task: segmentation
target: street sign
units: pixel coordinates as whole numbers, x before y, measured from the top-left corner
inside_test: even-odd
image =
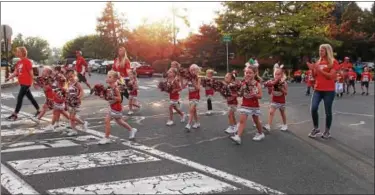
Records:
[[[224,35],[223,38],[223,42],[230,42],[232,38],[230,35]]]
[[[8,25],[2,25],[1,28],[1,33],[0,37],[1,35],[1,40],[5,38],[7,39],[11,39],[13,32],[12,33],[12,28]]]

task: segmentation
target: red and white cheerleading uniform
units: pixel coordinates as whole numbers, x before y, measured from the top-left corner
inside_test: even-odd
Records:
[[[122,116],[122,108],[121,101],[117,101],[111,104],[110,103],[109,110],[109,115],[113,118],[121,118]],[[110,101],[114,99],[115,97],[115,90],[118,90],[115,88],[108,88],[107,90],[107,94],[106,96],[108,101]]]
[[[79,99],[79,95],[83,92],[81,91],[80,90],[78,86],[80,84],[77,82],[73,82],[75,83],[70,83],[68,87],[68,107],[71,112],[76,111],[79,107],[81,103],[78,99],[77,104],[69,101],[73,100],[70,98],[75,98]]]
[[[259,100],[256,96],[259,92],[257,86],[259,83],[258,81],[254,81],[254,85],[250,90],[249,92],[245,92],[243,95],[241,107],[240,106],[239,112],[248,116],[251,115],[251,116],[254,115],[258,116],[261,114],[260,109]],[[243,81],[241,85],[243,86],[241,87],[245,87],[246,85],[245,81]]]
[[[136,89],[132,89],[134,90],[129,91],[129,99],[136,99],[138,95],[138,90]],[[133,87],[134,88],[138,87],[137,86],[137,81],[135,79],[133,80],[128,81],[130,82],[130,83]]]
[[[310,70],[309,69],[306,73],[306,81],[307,87],[313,87],[314,85],[315,80],[312,74],[312,71]]]
[[[172,92],[169,93],[170,104],[176,106],[179,104],[180,96],[179,91],[174,91],[174,93],[172,89]],[[177,79],[174,79],[171,83],[172,86],[175,86],[176,84],[176,82],[181,82]],[[179,86],[179,83],[178,84]]]
[[[237,96],[233,96],[233,95],[231,96],[226,98],[229,111],[234,111],[234,113],[237,109],[238,103]],[[235,93],[234,91],[231,93]]]
[[[205,89],[205,94],[207,98],[212,98],[213,95],[214,97],[214,89],[212,87],[208,86],[206,86]],[[208,81],[209,79],[212,84],[213,79],[212,78],[210,79],[207,78]]]
[[[281,89],[283,86],[279,84],[275,84],[272,88],[271,95],[271,107],[274,107],[276,109],[285,109],[286,98],[286,94]],[[283,85],[286,85],[286,83],[285,81]]]
[[[197,105],[200,99],[200,91],[196,89],[192,81],[188,81],[188,89],[189,91],[188,96],[190,104],[194,104]]]
[[[53,107],[55,110],[59,110],[61,111],[65,110],[66,106],[65,103],[66,99],[65,93],[66,95],[66,90],[65,88],[57,87],[57,88],[53,90]]]

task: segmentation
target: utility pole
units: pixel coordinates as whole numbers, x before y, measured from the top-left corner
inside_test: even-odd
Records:
[[[229,72],[229,53],[228,44],[231,40],[231,36],[229,35],[224,35],[223,38],[223,40],[226,44],[226,55],[227,65],[226,63],[227,72]]]
[[[172,14],[173,18],[172,16],[173,33],[173,55],[172,53],[173,60],[175,60],[174,57],[175,59],[176,43],[176,31],[175,22],[176,12],[175,7],[173,1],[172,4]]]

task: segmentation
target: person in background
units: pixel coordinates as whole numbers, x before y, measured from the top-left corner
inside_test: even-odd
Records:
[[[92,89],[85,76],[85,73],[88,72],[90,77],[91,75],[88,70],[88,65],[86,61],[82,56],[82,52],[80,51],[76,51],[76,61],[75,70],[77,73],[78,81],[79,83],[84,82],[92,92]]]
[[[347,89],[349,84],[348,73],[350,69],[353,69],[353,66],[351,62],[350,64],[350,59],[349,57],[345,57],[344,60],[344,62],[340,64],[340,67],[342,71],[342,75],[344,80],[343,87],[343,91],[345,94],[345,90],[346,91],[348,95],[349,93],[350,92],[345,89]]]
[[[368,67],[366,67],[365,66],[364,71],[361,76],[361,88],[362,92],[361,95],[365,95],[365,93],[363,87],[366,87],[366,96],[370,95],[369,94],[368,90],[369,86],[369,82],[371,81],[372,77]]]
[[[130,60],[128,59],[125,47],[120,47],[118,50],[118,56],[114,61],[114,63],[112,67],[112,70],[116,72],[120,75],[120,80],[124,80],[125,83],[129,82],[128,70],[130,70]],[[124,96],[127,100],[129,97],[129,93],[127,89],[123,89],[125,90],[121,93],[121,103],[123,102],[123,98]]]
[[[361,58],[358,58],[358,59],[354,67],[354,71],[356,72],[357,76],[357,81],[361,81],[361,75],[363,71],[363,63],[361,62]]]
[[[357,76],[357,74],[352,70],[354,69],[349,69],[348,75],[349,83],[347,86],[347,93],[349,93],[349,89],[351,85],[353,89],[353,96],[356,92],[355,83]]]
[[[301,79],[302,71],[299,69],[295,71],[294,74],[294,80],[296,83],[300,83],[301,81]]]
[[[39,115],[40,111],[40,108],[38,104],[34,98],[30,90],[30,88],[33,84],[34,80],[34,73],[32,67],[32,63],[27,57],[27,53],[28,55],[27,49],[24,47],[18,47],[17,46],[15,55],[20,59],[15,66],[14,72],[4,81],[6,82],[16,77],[18,78],[18,81],[20,85],[20,89],[18,94],[16,107],[14,111],[8,118],[6,119],[15,121],[18,117],[17,116],[22,107],[23,99],[25,95],[30,101],[33,105],[37,111],[35,114],[35,117]]]

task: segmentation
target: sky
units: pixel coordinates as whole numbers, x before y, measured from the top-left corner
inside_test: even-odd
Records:
[[[14,36],[21,32],[24,36],[39,36],[45,39],[49,42],[51,47],[61,47],[68,41],[82,35],[93,34],[95,33],[97,18],[100,17],[105,7],[106,2],[1,2],[1,24],[7,24],[12,27]],[[172,18],[171,10],[172,6],[172,2],[114,2],[115,10],[119,13],[124,13],[128,21],[128,25],[130,29],[134,29],[137,25],[141,24],[143,19],[147,17],[147,21],[151,22],[166,18]],[[178,8],[183,13],[183,8],[187,8],[187,15],[190,22],[190,28],[186,27],[182,21],[176,19],[176,24],[180,29],[177,38],[186,38],[190,32],[196,33],[201,24],[213,23],[216,16],[215,12],[220,10],[222,7],[220,2],[174,2],[174,6]],[[373,2],[357,2],[362,9],[370,9]]]

